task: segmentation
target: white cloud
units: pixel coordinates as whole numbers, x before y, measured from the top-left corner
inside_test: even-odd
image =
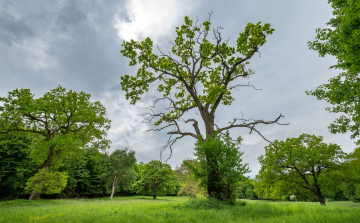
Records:
[[[196,7],[196,3],[189,0],[180,1],[172,0],[129,0],[126,9],[128,14],[127,21],[120,19],[120,14],[114,15],[114,25],[118,32],[118,37],[123,40],[129,41],[130,39],[139,40],[139,38],[150,37],[154,40],[163,35],[165,35],[174,29],[174,25],[178,20],[183,18],[188,12]]]

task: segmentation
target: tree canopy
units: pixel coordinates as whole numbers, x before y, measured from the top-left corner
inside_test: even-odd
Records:
[[[107,131],[110,127],[110,121],[105,116],[105,109],[99,101],[93,102],[90,101],[90,95],[83,92],[78,93],[72,90],[68,91],[60,86],[36,99],[29,89],[16,89],[9,93],[7,97],[0,97],[0,102],[4,103],[0,107],[0,133],[5,134],[11,132],[27,132],[34,135],[33,148],[30,155],[33,159],[42,164],[42,174],[38,175],[30,199],[38,199],[40,195],[41,182],[51,166],[54,169],[60,166],[66,157],[87,145],[102,149],[108,148],[110,141],[105,139]]]
[[[124,149],[118,149],[113,152],[109,157],[107,161],[107,168],[106,173],[104,173],[105,177],[110,179],[109,182],[111,182],[111,192],[110,199],[112,199],[114,194],[117,187],[121,189],[130,189],[136,178],[136,173],[134,170],[134,166],[136,162],[135,152],[126,148]]]
[[[214,124],[216,111],[220,104],[231,105],[234,100],[232,96],[232,91],[241,87],[254,87],[237,80],[247,77],[254,72],[248,66],[250,60],[266,42],[266,37],[275,31],[268,23],[263,25],[259,22],[255,24],[249,22],[236,41],[236,46],[228,46],[228,39],[224,39],[221,34],[221,27],[211,28],[210,14],[209,19],[200,24],[198,20],[195,23],[186,16],[183,25],[175,28],[176,34],[175,40],[171,42],[172,48],[170,53],[166,54],[158,48],[159,54],[153,52],[153,42],[149,37],[142,41],[124,41],[122,45],[124,49],[120,52],[130,60],[129,66],[138,66],[137,74],[133,76],[127,74],[121,77],[121,87],[125,91],[127,100],[134,104],[141,99],[142,95],[149,90],[149,84],[159,82],[157,90],[163,96],[155,99],[149,113],[145,114],[145,122],[154,121],[155,126],[158,126],[157,131],[169,128],[173,129],[168,132],[170,137],[163,149],[169,147],[172,152],[171,147],[177,140],[186,136],[191,136],[197,140],[209,137],[214,137],[215,131],[221,132],[238,127],[246,127],[257,132],[256,125],[277,123],[282,116],[281,114],[273,121],[269,121],[235,118],[229,126],[220,127]],[[184,114],[192,110],[198,110],[205,126],[205,134],[201,132],[196,118],[183,119]],[[183,131],[178,123],[192,123],[194,131]],[[168,103],[168,107],[161,112],[156,111],[156,105],[160,103]]]
[[[276,183],[283,189],[285,185],[288,188],[296,188],[300,190],[304,189],[314,194],[322,205],[325,205],[323,191],[327,184],[328,180],[327,175],[330,171],[338,169],[341,162],[345,155],[337,144],[327,144],[323,142],[323,137],[313,135],[303,134],[296,138],[288,138],[284,141],[276,141],[265,148],[265,155],[259,156],[259,161],[261,165],[261,169],[258,177],[262,182],[265,187]]]
[[[331,67],[343,70],[338,76],[331,78],[327,84],[320,85],[316,90],[307,92],[307,94],[313,95],[319,100],[324,100],[334,106],[326,109],[334,113],[344,113],[331,124],[329,128],[332,133],[344,133],[349,131],[352,133],[351,138],[355,138],[360,136],[360,72],[360,19],[359,15],[360,9],[360,2],[357,0],[328,0],[332,7],[334,17],[327,24],[331,28],[317,29],[316,41],[309,42],[309,48],[318,51],[320,56],[331,55],[337,57],[337,64]]]
[[[165,164],[158,160],[153,160],[147,163],[142,167],[140,181],[136,182],[136,186],[140,189],[136,192],[144,195],[149,195],[153,196],[153,199],[156,199],[156,196],[164,195],[170,193],[171,193],[175,190],[174,173],[169,164]]]

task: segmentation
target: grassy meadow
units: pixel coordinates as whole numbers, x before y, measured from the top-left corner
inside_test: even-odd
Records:
[[[245,206],[240,205],[230,206],[218,209],[198,209],[187,206],[189,199],[188,197],[159,197],[155,201],[151,197],[141,196],[136,196],[132,197],[115,197],[112,201],[107,198],[85,199],[53,200],[40,200],[36,201],[18,200],[3,202],[0,203],[0,222],[170,222],[227,222],[310,222],[360,222],[360,204],[347,201],[328,202],[326,206],[322,206],[318,203],[304,202],[285,202],[255,201],[247,200]]]

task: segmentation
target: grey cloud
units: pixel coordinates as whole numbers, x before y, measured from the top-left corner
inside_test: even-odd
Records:
[[[14,42],[17,43],[21,44],[25,38],[33,37],[35,35],[33,30],[27,25],[25,19],[17,19],[13,16],[9,14],[5,13],[3,13],[0,17],[0,40],[8,46],[11,47]]]
[[[63,32],[64,31],[69,31],[69,28],[75,26],[86,18],[86,14],[81,11],[77,8],[76,4],[74,1],[70,1],[61,11],[57,19],[57,22],[60,26]]]

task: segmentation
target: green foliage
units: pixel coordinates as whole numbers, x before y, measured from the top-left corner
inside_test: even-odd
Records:
[[[200,185],[201,181],[197,178],[193,170],[192,171],[193,167],[198,165],[197,160],[193,159],[187,159],[182,162],[180,166],[177,166],[176,170],[175,171],[175,176],[178,181],[180,184],[180,188],[178,192],[176,193],[179,195],[190,195],[191,199],[200,194],[203,194],[204,190],[202,189]]]
[[[194,24],[187,16],[184,18],[185,24],[175,29],[176,35],[172,50],[172,56],[168,56],[163,54],[158,55],[153,53],[153,42],[149,37],[140,42],[132,40],[129,42],[124,41],[122,45],[124,48],[121,52],[124,56],[130,59],[129,66],[141,65],[136,76],[125,75],[121,77],[121,84],[122,88],[126,93],[126,98],[131,100],[131,104],[135,104],[143,93],[148,91],[149,84],[159,79],[162,83],[158,87],[158,91],[162,93],[164,97],[168,97],[172,89],[178,89],[178,93],[175,94],[176,101],[174,105],[180,108],[186,108],[194,105],[193,94],[188,91],[198,83],[202,85],[204,94],[199,94],[198,97],[201,103],[209,103],[212,107],[220,95],[224,96],[222,104],[228,105],[232,103],[231,88],[226,83],[222,83],[218,81],[224,79],[221,72],[225,66],[231,70],[230,79],[236,79],[239,74],[249,75],[251,70],[246,70],[244,66],[238,66],[248,60],[265,42],[266,35],[272,34],[274,29],[270,28],[269,24],[261,25],[260,22],[256,24],[248,23],[243,32],[239,34],[236,47],[229,47],[226,42],[219,41],[213,44],[208,36],[210,29],[210,21],[203,22],[202,26]],[[176,117],[180,115],[178,110],[174,109],[166,117]],[[198,70],[192,70],[192,65],[200,65]],[[160,118],[157,124],[167,120],[165,118]],[[154,73],[161,73],[159,76]]]
[[[224,135],[218,134],[213,140],[209,137],[204,141],[197,141],[194,155],[195,154],[199,163],[199,167],[195,172],[200,179],[203,187],[207,188],[208,192],[212,191],[214,192],[213,197],[227,203],[234,204],[236,197],[234,193],[235,192],[237,183],[242,179],[244,174],[250,172],[248,168],[248,164],[243,164],[241,157],[243,153],[238,150],[241,142],[240,136],[236,142],[233,142],[228,132]],[[213,190],[208,189],[213,187]]]
[[[332,18],[327,24],[332,28],[316,29],[317,35],[315,41],[309,43],[309,48],[318,51],[320,56],[331,55],[337,57],[337,64],[331,67],[346,70],[337,76],[329,80],[329,83],[321,85],[314,91],[309,91],[306,93],[315,96],[319,100],[324,100],[334,106],[326,109],[334,113],[344,113],[329,126],[330,132],[335,133],[344,133],[348,131],[352,133],[351,138],[355,138],[360,136],[360,106],[359,102],[360,90],[360,79],[359,75],[360,71],[360,19],[359,15],[360,7],[360,2],[356,0],[328,0],[334,10],[333,14],[336,18]]]
[[[199,141],[208,140],[212,141],[217,133],[223,133],[231,128],[244,127],[257,131],[254,127],[258,124],[270,124],[277,123],[282,116],[281,114],[275,121],[267,122],[260,120],[255,120],[249,123],[245,120],[240,124],[235,124],[237,118],[228,126],[220,128],[214,123],[216,111],[220,104],[225,105],[231,105],[234,100],[231,92],[241,86],[251,86],[235,82],[242,78],[247,77],[254,72],[247,67],[250,60],[266,42],[266,37],[275,31],[269,24],[248,23],[236,40],[236,46],[229,46],[227,41],[220,34],[221,27],[211,28],[211,12],[208,19],[201,24],[192,20],[185,16],[183,25],[175,28],[176,35],[172,45],[171,53],[165,54],[159,49],[159,53],[153,53],[153,42],[149,37],[142,41],[124,41],[122,45],[124,47],[121,51],[122,55],[130,59],[129,66],[137,66],[137,73],[133,76],[127,74],[121,77],[121,87],[125,92],[126,98],[132,105],[140,100],[142,95],[149,90],[150,83],[159,82],[157,90],[163,97],[154,99],[154,105],[150,109],[147,120],[153,121],[157,131],[170,127],[174,128],[168,132],[171,136],[162,151],[169,147],[172,152],[172,146],[177,140],[189,135]],[[232,181],[238,177],[237,173],[233,176],[225,175],[221,181],[218,173],[230,173],[226,165],[217,166],[217,155],[209,150],[204,151],[201,159],[212,160],[202,167],[208,177],[202,177],[204,183],[210,196],[221,200],[230,199],[232,203],[234,199]],[[196,118],[183,119],[183,115],[192,110],[197,110],[200,114],[205,127],[205,134],[200,131]],[[182,131],[178,122],[191,123],[195,131]],[[167,108],[161,112],[157,114],[156,103],[169,103]],[[229,186],[228,192],[222,191],[223,186]],[[238,172],[244,171],[241,166]],[[235,167],[236,163],[229,166]],[[228,162],[221,159],[223,163]],[[211,148],[216,149],[216,145]]]
[[[34,174],[35,174],[38,168],[36,164],[28,157],[32,140],[27,133],[10,133],[5,135],[0,135],[0,198],[13,198],[24,193],[25,182]]]
[[[291,193],[291,191],[303,191],[304,189],[316,195],[321,204],[324,204],[324,197],[323,193],[327,191],[327,189],[336,184],[331,177],[332,176],[331,171],[338,169],[341,162],[345,155],[337,144],[324,144],[322,136],[317,137],[313,135],[303,134],[296,138],[289,138],[284,141],[276,141],[265,148],[266,154],[259,157],[259,161],[261,165],[261,169],[257,177],[261,183],[260,186],[266,187],[270,186],[270,190],[274,188],[280,188],[280,191],[286,191]],[[259,191],[258,187],[255,191]]]
[[[35,161],[41,164],[45,172],[51,167],[54,170],[62,165],[64,160],[74,153],[76,153],[89,144],[98,149],[106,149],[109,145],[109,140],[105,139],[107,131],[110,127],[110,121],[105,116],[105,109],[99,101],[94,102],[90,102],[90,95],[83,92],[78,93],[71,90],[68,91],[60,86],[46,93],[42,97],[35,99],[29,89],[16,89],[9,93],[7,97],[0,97],[0,102],[4,103],[0,107],[0,134],[5,134],[11,132],[28,132],[33,138],[32,148],[29,156]],[[33,192],[30,199],[39,199],[41,184],[39,180],[38,193],[36,196]]]
[[[254,187],[257,182],[253,179],[251,179],[248,177],[243,177],[240,182],[238,182],[236,191],[237,195],[237,198],[246,198],[254,200],[254,199],[258,199],[258,196],[254,190]]]
[[[326,24],[332,28],[318,29],[316,30],[317,34],[315,41],[309,43],[309,48],[318,51],[320,56],[331,55],[335,56],[338,60],[336,65],[332,66],[334,67],[348,70],[353,73],[360,73],[360,54],[359,50],[360,44],[360,19],[358,15],[360,8],[360,3],[356,0],[327,0],[334,10],[333,13],[334,17]]]
[[[102,178],[106,180],[110,186],[112,191],[111,199],[116,189],[121,190],[130,190],[136,178],[136,173],[134,169],[134,166],[136,162],[135,151],[129,150],[126,148],[124,149],[118,149],[113,152],[108,158],[106,167],[107,167],[106,171],[103,175]]]
[[[344,192],[344,195],[349,199],[355,202],[360,202],[360,147],[359,147],[354,150],[354,152],[350,154],[342,165],[342,169],[341,173],[343,174],[343,178],[345,182],[342,184],[342,188]]]
[[[25,189],[28,193],[34,190],[37,192],[41,192],[45,194],[57,194],[61,192],[65,187],[67,183],[67,179],[68,177],[67,173],[55,171],[49,171],[49,172],[43,169],[40,169],[38,173],[37,173],[26,182],[26,187]],[[40,184],[36,185],[35,184],[36,180],[40,182]]]
[[[104,159],[106,158],[106,155],[101,153],[95,148],[84,148],[78,153],[71,156],[66,160],[64,161],[64,165],[59,169],[63,172],[67,172],[69,176],[66,187],[61,194],[62,196],[71,197],[75,197],[91,195],[106,193],[107,184],[106,186],[101,180],[100,176],[106,171],[106,167]]]
[[[42,97],[35,99],[29,89],[16,89],[9,93],[7,97],[0,97],[0,101],[4,103],[0,108],[0,121],[1,133],[21,131],[37,135],[37,141],[35,141],[30,156],[35,160],[42,164],[48,157],[49,153],[52,147],[52,153],[51,162],[53,166],[60,166],[63,160],[77,149],[81,148],[91,142],[99,148],[104,149],[108,147],[109,140],[105,140],[106,132],[110,127],[110,121],[105,118],[105,109],[100,102],[90,102],[90,95],[83,92],[78,93],[71,90],[68,91],[60,86],[46,93]]]
[[[155,199],[157,198],[155,197],[171,193],[175,190],[174,173],[169,164],[165,164],[157,160],[153,160],[148,163],[144,165],[141,174],[141,179],[136,182],[136,187],[140,189],[136,192],[143,195],[151,195]]]
[[[248,198],[252,200],[254,200],[258,198],[256,194],[252,188],[247,188],[245,191],[246,198]]]
[[[235,87],[229,84],[240,77],[246,77],[251,74],[252,70],[246,68],[248,61],[259,49],[265,42],[266,36],[272,34],[274,30],[267,24],[261,25],[260,21],[256,24],[248,23],[244,30],[240,33],[235,47],[230,46],[221,38],[220,28],[214,28],[215,35],[210,35],[210,19],[200,24],[195,23],[186,16],[183,25],[175,28],[176,36],[172,45],[171,54],[167,55],[160,51],[158,55],[153,52],[153,42],[149,37],[142,41],[124,41],[122,45],[124,48],[121,52],[123,56],[130,59],[129,66],[139,66],[135,76],[127,75],[122,76],[120,84],[131,104],[135,104],[145,92],[149,91],[149,84],[157,81],[161,81],[156,90],[164,96],[156,100],[155,104],[160,101],[167,100],[171,106],[166,112],[152,117],[159,118],[154,122],[157,126],[163,123],[167,124],[182,120],[181,118],[184,113],[197,108],[201,114],[204,122],[212,121],[211,128],[215,128],[213,124],[215,111],[220,103],[224,105],[230,105],[234,99],[230,94]],[[183,134],[192,136],[197,139],[201,135],[196,126],[196,134]],[[213,135],[213,130],[207,130],[207,134]]]
[[[274,200],[284,200],[284,196],[288,193],[290,188],[293,186],[289,186],[287,182],[277,178],[277,180],[273,179],[264,179],[263,175],[258,174],[254,183],[254,191],[260,199],[264,199],[269,200],[269,199]]]

